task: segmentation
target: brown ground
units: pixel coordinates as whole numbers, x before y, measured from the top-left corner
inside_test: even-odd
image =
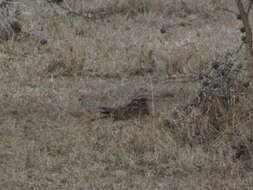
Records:
[[[229,122],[221,132],[208,143],[194,143],[195,137],[189,123],[181,124],[176,134],[164,128],[164,120],[173,119],[171,115],[178,107],[189,104],[198,92],[197,81],[178,81],[170,78],[184,78],[196,76],[215,60],[229,52],[235,52],[241,44],[240,23],[232,13],[220,10],[225,7],[237,12],[234,1],[228,0],[221,1],[209,0],[186,0],[186,5],[177,0],[128,0],[122,1],[110,0],[106,1],[98,0],[73,0],[58,4],[54,3],[50,4],[46,1],[28,1],[22,0],[10,7],[19,7],[19,14],[17,18],[22,25],[22,33],[15,39],[1,42],[0,49],[0,190],[8,190],[45,189],[50,190],[133,189],[158,190],[169,189],[173,190],[220,189],[228,190],[235,189],[252,189],[253,183],[251,150],[252,130],[252,112],[248,113],[246,119],[240,120],[238,115],[247,107],[252,108],[252,98],[243,101],[241,105],[229,113]],[[115,122],[111,119],[97,119],[99,106],[115,106],[123,104],[138,95],[144,95],[150,98],[149,106],[152,114],[147,117]],[[82,17],[60,7],[69,7],[77,13],[83,13]],[[159,30],[162,26],[167,30],[163,35]],[[41,39],[46,39],[47,43],[43,44]],[[199,122],[203,122],[204,115]]]

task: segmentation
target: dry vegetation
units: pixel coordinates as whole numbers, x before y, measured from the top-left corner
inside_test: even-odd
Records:
[[[252,117],[253,113],[252,84],[249,79],[245,61],[245,46],[237,51],[241,44],[240,23],[233,12],[238,12],[233,0],[189,0],[185,1],[173,0],[66,0],[12,1],[0,7],[0,161],[0,190],[9,190],[46,189],[51,190],[136,189],[152,190],[157,189],[185,190],[206,189],[253,189],[253,167],[252,163],[253,144]],[[111,118],[100,118],[99,107],[120,107],[139,95],[147,97],[150,114],[115,121]]]

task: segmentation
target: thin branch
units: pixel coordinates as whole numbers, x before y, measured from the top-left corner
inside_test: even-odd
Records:
[[[246,45],[250,54],[252,55],[250,56],[253,56],[252,43],[252,31],[249,23],[248,14],[245,10],[245,9],[241,0],[235,0],[236,3],[239,10],[241,19],[243,23],[244,28],[245,26],[246,38]]]
[[[220,11],[231,13],[235,15],[237,15],[237,12],[234,11],[227,8],[221,7],[217,7],[217,10]]]
[[[253,2],[251,1],[253,0],[249,0],[249,4],[247,10],[247,14],[248,16],[252,7]]]

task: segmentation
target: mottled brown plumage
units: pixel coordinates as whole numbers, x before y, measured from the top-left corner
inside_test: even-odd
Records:
[[[117,120],[127,120],[133,118],[137,118],[145,115],[149,115],[149,110],[148,105],[147,103],[148,99],[142,96],[138,96],[129,102],[128,104],[124,105],[114,108],[106,107],[102,107],[100,108],[100,112],[102,116],[102,118],[112,118],[116,121]]]

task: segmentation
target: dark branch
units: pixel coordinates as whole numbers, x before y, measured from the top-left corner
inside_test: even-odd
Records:
[[[246,45],[250,54],[252,55],[250,56],[253,56],[252,43],[252,32],[249,22],[248,14],[249,10],[245,11],[245,9],[241,0],[235,0],[236,3],[239,10],[241,19],[244,27],[245,27],[246,37]],[[248,9],[251,7],[250,5]]]

